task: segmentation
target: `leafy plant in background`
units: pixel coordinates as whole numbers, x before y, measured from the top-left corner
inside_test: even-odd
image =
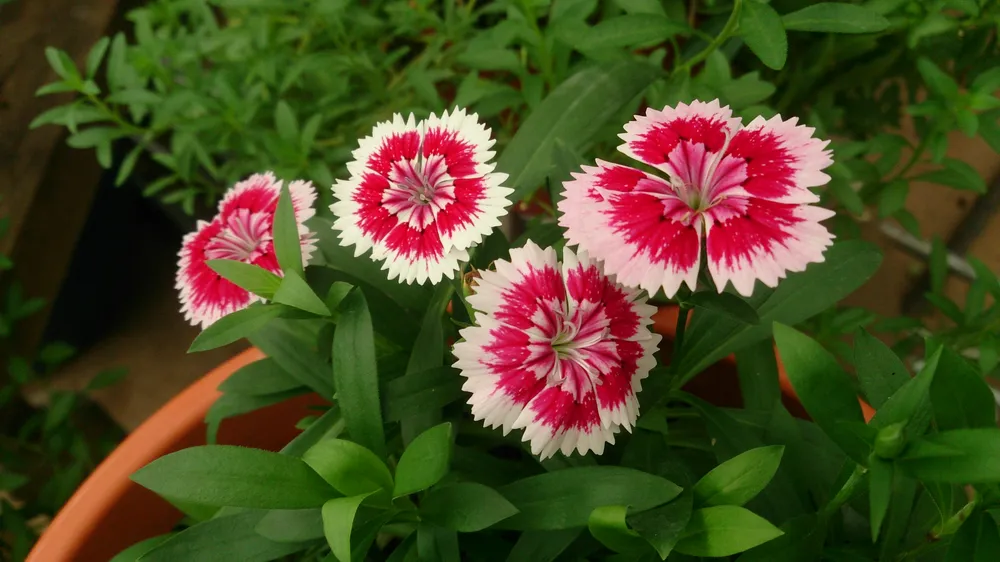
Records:
[[[88,392],[112,385],[126,373],[120,369],[108,370],[97,375],[82,392],[51,391],[47,408],[35,410],[23,401],[22,394],[26,388],[45,384],[45,377],[73,356],[74,350],[66,344],[55,342],[42,347],[34,359],[17,355],[12,345],[17,323],[38,312],[45,304],[41,298],[26,298],[18,281],[10,281],[0,316],[0,340],[7,365],[7,372],[0,390],[0,558],[13,561],[23,560],[50,518],[59,510],[82,480],[117,443],[121,432],[107,430],[98,424],[90,423],[84,410]],[[14,265],[8,257],[0,255],[0,268],[9,274]],[[6,229],[8,221],[0,218],[0,237]]]

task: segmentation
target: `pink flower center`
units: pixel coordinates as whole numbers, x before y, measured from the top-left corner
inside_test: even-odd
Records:
[[[726,154],[729,139],[718,152],[709,151],[704,144],[685,141],[678,144],[671,153],[671,157],[667,162],[670,178],[668,183],[673,193],[665,194],[668,199],[676,197],[674,201],[664,201],[664,217],[689,225],[697,219],[713,222],[723,222],[744,210],[746,193],[742,186],[747,178],[746,160]]]
[[[247,209],[238,209],[227,218],[220,233],[210,241],[206,247],[206,258],[211,259],[228,259],[251,263],[255,261],[266,252],[267,243],[271,241],[271,216],[267,213],[254,213]]]
[[[418,229],[422,229],[432,222],[440,211],[454,200],[454,180],[447,174],[447,164],[443,155],[432,155],[425,157],[419,156],[414,160],[404,160],[394,163],[389,173],[390,188],[385,190],[382,201],[383,205],[401,220]]]
[[[610,339],[609,319],[598,304],[584,303],[575,310],[567,311],[559,304],[553,303],[551,315],[539,326],[550,350],[552,363],[546,378],[548,385],[559,386],[580,400],[602,383],[601,378],[619,360],[616,346]]]

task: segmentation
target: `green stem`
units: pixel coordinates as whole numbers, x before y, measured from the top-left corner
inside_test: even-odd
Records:
[[[908,160],[902,169],[885,182],[888,183],[900,179],[916,165],[928,147],[929,141],[932,135],[929,133],[924,135],[923,135],[919,143],[912,152]]]
[[[693,66],[703,61],[723,44],[727,40],[731,37],[737,26],[742,4],[742,0],[734,0],[733,10],[729,18],[721,32],[711,41],[707,47],[679,66],[675,68],[674,73],[678,72],[682,70],[686,71],[690,70]]]
[[[842,487],[824,508],[821,510],[820,515],[823,520],[827,519],[831,516],[852,498],[858,492],[865,481],[865,476],[867,469],[861,465],[857,465],[852,473]]]
[[[539,66],[544,80],[549,91],[555,87],[555,83],[552,58],[547,45],[546,39],[537,22],[535,16],[532,2],[526,0],[522,0],[521,5],[530,26],[537,37],[539,42],[537,49],[539,61]]]

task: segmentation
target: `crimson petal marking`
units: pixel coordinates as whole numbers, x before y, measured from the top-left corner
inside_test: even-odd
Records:
[[[471,393],[470,401],[474,417],[492,427],[502,426],[505,434],[514,429],[525,429],[523,440],[531,442],[532,452],[544,458],[557,452],[601,453],[606,443],[614,443],[614,436],[623,426],[630,431],[638,414],[637,392],[655,361],[653,357],[660,339],[647,329],[656,308],[646,304],[637,291],[625,289],[606,276],[585,253],[575,254],[566,248],[561,268],[552,248],[543,250],[530,241],[525,247],[511,250],[511,261],[497,260],[495,271],[485,270],[468,302],[479,311],[477,325],[461,330],[463,340],[454,345],[455,365],[466,379],[463,389]]]
[[[817,206],[788,204],[754,198],[738,202],[742,211],[724,222],[714,223],[708,220],[706,249],[709,270],[720,293],[731,280],[734,287],[743,296],[752,296],[755,280],[760,279],[767,287],[774,287],[789,272],[803,271],[809,263],[822,261],[824,250],[832,244],[833,235],[819,222],[833,216],[833,212]],[[737,201],[726,201],[723,205],[737,203]]]
[[[831,151],[825,148],[830,143],[813,137],[814,128],[798,125],[795,117],[783,121],[779,115],[769,119],[757,117],[745,128],[736,133],[728,146],[726,154],[746,161],[747,180],[742,185],[751,196],[783,203],[815,203],[820,198],[807,188],[825,185],[831,178],[821,170],[832,164]]]
[[[733,118],[731,109],[727,106],[722,107],[717,99],[710,102],[693,101],[690,105],[681,103],[675,108],[667,107],[662,110],[647,109],[645,116],[637,116],[624,127],[626,132],[618,136],[626,142],[617,148],[624,154],[669,173],[669,156],[676,146],[683,141],[703,145],[710,152],[718,152],[722,150],[727,140],[740,126],[741,122],[740,118]]]
[[[181,311],[186,319],[193,324],[206,328],[223,316],[241,309],[259,298],[220,276],[206,264],[207,259],[206,252],[208,246],[223,230],[222,222],[217,219],[211,222],[199,221],[196,230],[186,235],[183,240],[175,283],[180,295]]]

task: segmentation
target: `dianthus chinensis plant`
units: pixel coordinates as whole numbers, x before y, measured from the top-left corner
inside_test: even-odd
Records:
[[[214,431],[225,417],[308,393],[320,411],[299,423],[304,430],[279,453],[218,444],[191,448],[161,457],[132,478],[188,511],[194,524],[179,532],[140,543],[120,554],[120,560],[393,560],[595,560],[640,561],[738,557],[742,560],[986,560],[999,553],[1000,430],[995,426],[993,397],[979,373],[958,353],[930,338],[925,361],[914,377],[890,348],[862,330],[853,340],[853,378],[828,350],[793,326],[830,307],[866,280],[881,262],[878,251],[863,241],[836,242],[822,222],[834,216],[810,189],[825,185],[832,156],[826,142],[792,116],[742,120],[716,100],[648,109],[624,124],[619,148],[630,164],[596,161],[573,172],[556,206],[564,237],[548,248],[529,239],[509,244],[499,228],[511,202],[508,174],[495,171],[492,131],[461,107],[422,120],[396,115],[359,140],[346,175],[332,185],[332,218],[315,213],[316,188],[309,182],[259,173],[236,184],[221,200],[217,215],[185,238],[176,279],[184,314],[204,328],[191,349],[206,350],[246,337],[268,355],[233,374],[208,418]],[[726,410],[685,391],[684,385],[735,351],[745,408]],[[812,421],[794,418],[781,402],[775,344],[788,380]],[[674,339],[662,351],[660,331]]]

